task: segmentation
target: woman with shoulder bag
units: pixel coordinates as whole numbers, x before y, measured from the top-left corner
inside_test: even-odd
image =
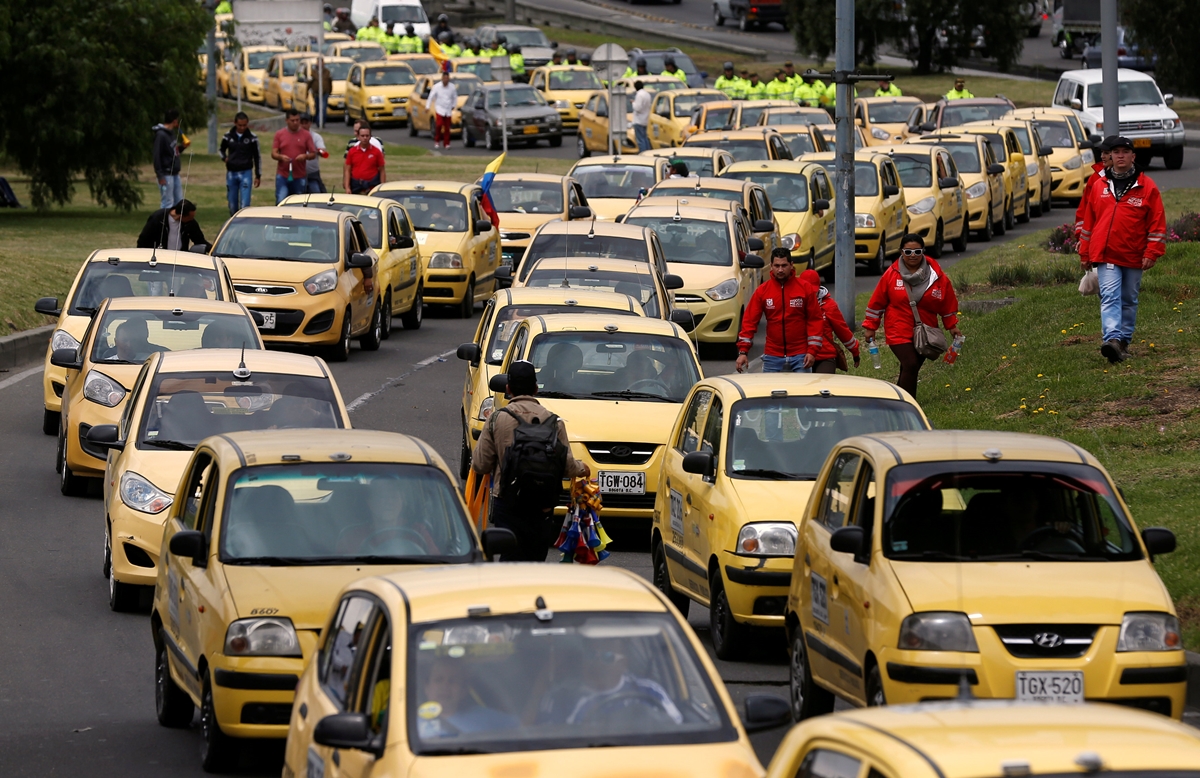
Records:
[[[946,339],[938,325],[938,317],[955,338],[961,334],[957,326],[957,298],[951,282],[937,262],[925,255],[923,239],[919,235],[909,234],[902,239],[900,258],[883,273],[867,305],[866,316],[862,325],[869,338],[874,336],[882,317],[888,346],[901,364],[896,384],[915,398],[919,371],[925,360],[938,358],[947,348]]]

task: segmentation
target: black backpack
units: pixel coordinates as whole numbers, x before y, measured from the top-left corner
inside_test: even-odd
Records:
[[[505,499],[519,503],[522,509],[542,511],[555,507],[562,489],[562,481],[569,449],[558,439],[558,417],[552,413],[542,421],[526,421],[508,408],[503,408],[499,412],[507,412],[517,423],[512,443],[504,454],[500,475],[501,483],[500,495]]]

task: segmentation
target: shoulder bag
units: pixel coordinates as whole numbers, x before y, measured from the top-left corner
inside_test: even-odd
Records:
[[[936,360],[947,350],[948,346],[945,336],[940,327],[925,325],[918,314],[918,298],[914,296],[912,288],[905,284],[905,288],[909,298],[910,306],[914,319],[913,345],[918,354],[930,360]]]

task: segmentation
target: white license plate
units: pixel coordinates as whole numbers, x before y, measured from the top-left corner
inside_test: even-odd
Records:
[[[600,492],[604,494],[622,494],[645,495],[645,472],[599,471],[598,476]]]
[[[1052,702],[1059,703],[1081,703],[1085,700],[1083,695],[1084,675],[1082,671],[1043,672],[1017,671],[1016,676],[1016,700],[1021,701]]]
[[[258,328],[265,330],[273,330],[276,325],[276,312],[259,312],[263,318],[263,324]]]
[[[398,116],[398,117],[406,115],[406,109],[402,108],[393,109],[393,116]]]

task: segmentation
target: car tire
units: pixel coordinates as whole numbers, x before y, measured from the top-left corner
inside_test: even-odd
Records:
[[[982,242],[991,242],[995,233],[994,224],[991,219],[991,206],[989,202],[986,218],[984,221],[985,225],[983,229],[979,231]]]
[[[351,117],[349,107],[347,103],[343,111],[343,121],[346,126],[353,126],[353,121]]]
[[[327,361],[334,362],[344,362],[348,360],[351,346],[350,323],[351,314],[348,307],[344,314],[342,327],[339,340],[334,344],[327,348]]]
[[[408,128],[410,137],[418,137],[419,131],[417,125],[415,121],[410,121]]]
[[[485,130],[483,141],[485,147],[489,150],[494,151],[500,148],[500,145],[493,136],[490,127]]]
[[[549,146],[553,148],[557,148],[562,146],[563,142],[563,138],[561,134],[550,137],[548,141]],[[536,145],[536,142],[535,142],[530,145]]]
[[[239,750],[237,741],[221,731],[215,712],[211,682],[206,674],[203,685],[200,721],[202,738],[201,753],[202,768],[208,773],[228,773],[236,764]]]
[[[1008,208],[1006,204],[1002,215],[999,221],[993,223],[993,233],[997,236],[1002,236],[1006,234],[1008,217]]]
[[[1024,207],[1021,215],[1016,217],[1016,222],[1022,224],[1027,223],[1031,220],[1030,205],[1028,194],[1025,197]]]
[[[879,666],[877,663],[873,663],[868,671],[866,681],[866,701],[868,707],[881,707],[887,704],[881,677]]]
[[[756,29],[757,24],[748,20],[744,11],[739,14],[738,21],[739,30],[743,32],[750,32]]]
[[[377,300],[376,304],[373,311],[371,322],[367,331],[358,340],[361,349],[365,351],[377,351],[380,347],[382,340],[382,326],[383,312],[381,303]]]
[[[392,297],[390,290],[386,294],[381,310],[381,339],[386,340],[390,338],[394,324],[393,316]]]
[[[690,607],[690,598],[674,590],[671,584],[664,543],[659,539],[652,548],[653,584],[675,607],[680,613],[686,621]]]
[[[419,285],[411,308],[405,313],[401,315],[400,320],[405,330],[416,330],[420,329],[423,319],[423,286]]]
[[[939,219],[936,226],[934,241],[929,248],[928,255],[936,259],[940,259],[943,253],[945,244],[944,237],[944,229],[943,222]]]
[[[44,409],[42,430],[45,435],[56,435],[60,425],[60,413]]]
[[[473,277],[469,279],[461,302],[457,309],[458,318],[465,319],[470,319],[474,313],[474,305],[475,281]]]
[[[958,237],[951,242],[951,246],[956,253],[960,253],[966,251],[969,234],[969,227],[965,214],[962,219],[962,228]]]
[[[802,628],[798,623],[794,628],[790,647],[789,678],[790,693],[789,697],[793,720],[797,722],[810,718],[831,713],[835,706],[835,696],[827,690],[819,686],[813,681],[807,648],[803,637]]]
[[[119,613],[135,611],[138,607],[142,587],[135,585],[121,583],[116,581],[111,568],[112,553],[111,538],[111,532],[107,530],[105,538],[106,544],[105,555],[108,571],[108,586],[109,592],[108,603],[111,610]]]
[[[725,17],[720,12],[719,6],[715,3],[713,5],[713,25],[719,27],[724,25]]]
[[[102,575],[107,581],[111,574],[111,553],[110,526],[106,518],[104,546],[104,552],[102,566]]]
[[[749,628],[735,620],[723,586],[723,580],[719,570],[713,572],[710,584],[710,631],[715,653],[718,658],[728,661],[740,657],[747,639]]]
[[[468,126],[464,123],[462,130],[461,137],[463,148],[472,148],[477,144],[471,133]]]
[[[884,271],[886,264],[886,255],[885,251],[886,241],[886,235],[882,235],[880,239],[879,248],[876,254],[868,263],[868,272],[873,275],[881,275]]]
[[[1167,150],[1163,157],[1166,169],[1171,170],[1178,170],[1182,168],[1184,157],[1184,146],[1173,147]]]
[[[1049,214],[1052,210],[1052,198],[1048,193],[1045,199],[1042,203],[1042,214]]]
[[[577,152],[580,159],[590,157],[591,152],[587,147],[585,140],[581,132],[577,137]]]
[[[1015,201],[1010,199],[1009,203],[1004,215],[1004,228],[1005,232],[1014,229],[1016,221],[1015,216]]]
[[[74,497],[81,497],[85,495],[88,488],[87,479],[74,475],[67,462],[66,453],[67,443],[64,423],[60,423],[58,458],[58,467],[60,492],[65,496]]]
[[[187,695],[171,678],[165,640],[156,648],[155,673],[155,703],[157,720],[161,726],[178,729],[190,727],[194,713],[194,704]]]
[[[1029,205],[1029,213],[1034,218],[1041,218],[1044,214],[1044,203],[1039,200],[1036,205],[1032,204]]]

